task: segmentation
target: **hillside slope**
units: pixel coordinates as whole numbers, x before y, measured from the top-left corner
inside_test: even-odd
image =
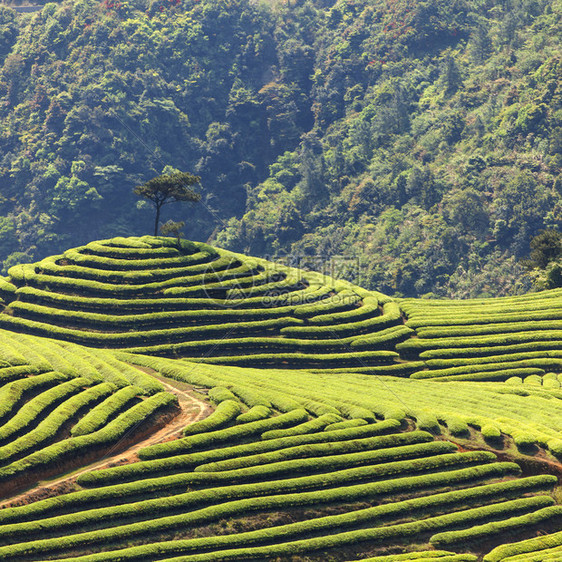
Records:
[[[0,327],[63,339],[91,346],[117,348],[136,352],[186,357],[206,362],[265,367],[281,364],[291,367],[332,369],[342,367],[383,374],[407,374],[412,369],[401,363],[393,347],[413,331],[403,325],[399,307],[387,297],[315,272],[307,272],[213,248],[204,244],[184,242],[179,250],[172,239],[145,237],[100,241],[48,258],[36,264],[12,267],[3,286],[3,295],[9,304],[0,317]]]
[[[317,273],[303,271],[196,243],[144,236],[97,241],[31,265],[15,266],[0,287],[5,308],[0,317],[0,492],[6,509],[0,510],[0,557],[20,562],[59,560],[79,562],[157,560],[194,562],[225,560],[339,561],[374,560],[393,562],[401,560],[485,561],[555,559],[562,547],[562,512],[557,485],[562,471],[562,400],[558,327],[562,294],[553,291],[503,299],[464,301],[396,300]],[[202,399],[213,408],[203,419]]]

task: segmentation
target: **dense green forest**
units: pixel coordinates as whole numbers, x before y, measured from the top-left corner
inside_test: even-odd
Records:
[[[185,236],[265,257],[302,256],[350,256],[360,265],[347,272],[354,282],[392,294],[468,297],[528,291],[532,281],[519,262],[530,253],[530,241],[542,228],[558,229],[562,221],[562,2],[542,0],[292,0],[268,3],[245,0],[65,0],[25,16],[0,6],[0,255],[5,272],[12,264],[34,260],[94,238],[147,233],[151,229],[152,209],[136,199],[131,188],[173,167],[202,176],[202,203],[192,207],[169,206],[164,218],[186,219]]]

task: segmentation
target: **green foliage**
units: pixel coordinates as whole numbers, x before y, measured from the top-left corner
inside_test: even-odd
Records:
[[[75,392],[79,384],[85,382],[78,379],[74,379],[46,391],[26,402],[0,429],[0,440],[4,442],[15,434],[20,433],[42,416],[45,412],[58,403],[65,400]],[[99,387],[99,391],[107,393],[112,392],[117,388],[110,383],[102,383],[104,386]]]
[[[457,416],[448,416],[446,419],[446,423],[449,430],[453,435],[459,436],[468,435],[468,426],[466,422],[461,418]]]
[[[0,315],[0,325],[35,335],[47,335],[88,346],[120,348],[143,354],[178,355],[207,363],[266,367],[282,364],[287,368],[331,369],[353,368],[374,374],[408,375],[417,369],[417,364],[399,363],[399,355],[391,348],[414,331],[403,325],[400,306],[386,296],[313,272],[308,272],[212,248],[204,244],[184,241],[178,245],[168,238],[146,237],[116,238],[91,243],[42,260],[36,264],[13,266],[5,283],[8,314]],[[272,402],[258,395],[252,397],[247,388],[229,389],[250,407],[260,404],[271,408]],[[281,404],[284,399],[277,394],[275,407],[283,412],[295,408]],[[128,381],[147,389],[151,385],[148,378],[143,384],[133,381],[143,375],[139,372]],[[372,413],[365,411],[349,416],[370,419]]]
[[[0,11],[0,153],[1,213],[0,256],[5,270],[16,263],[42,258],[76,241],[140,231],[148,219],[147,204],[135,210],[132,189],[148,178],[188,169],[205,179],[204,205],[195,206],[185,234],[195,239],[214,237],[219,245],[260,255],[354,255],[360,267],[344,273],[362,285],[398,295],[471,296],[523,292],[532,282],[517,262],[529,253],[529,241],[542,229],[560,229],[560,167],[562,156],[560,33],[556,12],[547,2],[486,3],[398,0],[388,3],[325,4],[317,0],[294,3],[140,1],[98,3],[89,1],[51,3],[39,14],[22,18],[5,6]],[[557,269],[544,286],[555,286],[560,273]],[[170,216],[175,223],[183,218],[179,209]]]
[[[278,542],[283,536],[292,537],[306,530],[337,526],[337,522],[354,518],[357,514],[345,514],[334,519],[328,518],[323,520],[292,524],[243,533],[237,533],[220,537],[208,537],[183,541],[171,541],[129,548],[123,555],[128,559],[141,556],[149,557],[155,552],[181,553],[185,554],[213,545],[215,549],[223,545],[230,548],[229,552],[217,550],[206,554],[197,554],[195,560],[208,560],[225,559],[225,555],[234,559],[252,556],[278,556],[356,544],[369,540],[388,541],[405,535],[413,537],[423,532],[438,531],[460,524],[467,525],[493,517],[504,517],[518,509],[520,503],[508,501],[439,516],[431,517],[415,522],[343,532],[333,535],[283,542]],[[31,543],[0,547],[0,553],[8,559],[27,554],[55,551],[95,542],[96,537],[110,539],[120,532],[132,536],[142,534],[147,522],[127,526],[118,530],[113,528],[94,534],[73,535],[54,541],[44,540]],[[443,500],[440,496],[434,496],[429,499],[423,498],[399,504],[394,504],[379,507],[374,513],[402,512],[421,501],[424,507]],[[190,519],[191,515],[187,514],[174,519],[166,518],[152,522],[151,527],[165,527],[181,524],[180,520]],[[78,558],[80,562],[100,560],[102,555],[107,560],[108,552],[97,555],[88,555]],[[258,543],[265,540],[274,543],[267,546],[247,547],[248,541]],[[484,467],[465,469],[475,475]],[[330,501],[332,495],[322,490],[323,497]],[[377,484],[379,489],[389,485],[392,481]],[[455,498],[466,501],[466,492],[461,490],[462,496]],[[447,474],[454,480],[456,470]],[[372,510],[364,515],[372,517]],[[364,485],[363,494],[370,485]],[[408,483],[414,485],[413,477]],[[232,547],[242,547],[239,551]],[[285,501],[281,497],[278,503]],[[430,475],[429,480],[437,475]]]
[[[501,433],[498,427],[492,424],[488,424],[481,427],[481,431],[482,435],[485,439],[493,441],[498,439],[501,437]],[[554,452],[551,447],[551,452],[555,453]]]
[[[330,256],[352,250],[362,263],[360,284],[381,289],[389,294],[470,296],[516,292],[529,287],[529,280],[515,260],[527,254],[529,239],[542,228],[556,228],[560,195],[551,188],[559,174],[554,155],[560,152],[556,141],[560,106],[559,77],[558,27],[543,3],[535,11],[522,6],[516,9],[496,3],[492,6],[432,2],[419,6],[404,1],[374,6],[362,1],[352,9],[334,5],[325,23],[314,75],[316,123],[313,158],[309,139],[270,168],[270,178],[258,186],[245,216],[231,222],[218,236],[220,243],[257,252],[282,250],[306,255],[313,249]],[[282,240],[277,226],[281,213],[294,204],[301,212],[299,240]],[[315,192],[305,207],[301,191],[312,176],[328,193]],[[538,39],[524,48],[518,38],[524,32]],[[545,166],[532,165],[545,156],[550,162]],[[303,162],[296,179],[294,160]],[[277,207],[266,196],[275,192]],[[509,45],[511,60],[501,51]],[[542,170],[551,179],[539,178]]]
[[[152,202],[156,210],[156,214],[154,236],[158,234],[161,207],[167,203],[185,201],[192,202],[196,202],[201,199],[201,195],[193,191],[190,186],[199,184],[200,180],[200,176],[195,176],[187,172],[175,172],[168,174],[164,174],[153,178],[144,184],[137,186],[133,189],[134,194],[144,198]],[[177,237],[179,247],[179,231],[185,224],[179,225],[182,223],[172,221],[168,226],[164,226],[163,236],[170,233],[175,233]]]
[[[299,435],[295,436],[254,442],[247,444],[227,446],[216,449],[159,459],[142,461],[131,465],[96,471],[85,474],[79,476],[80,484],[87,487],[94,486],[99,486],[142,478],[149,478],[155,475],[178,471],[184,471],[200,464],[256,454],[260,454],[287,448],[312,444],[345,441],[351,439],[362,439],[377,435],[396,432],[400,425],[396,420],[388,420],[363,427],[339,429],[332,432]]]
[[[498,546],[483,558],[487,562],[498,562],[505,559],[513,557],[517,562],[530,559],[536,553],[538,557],[544,558],[548,559],[548,555],[552,553],[556,556],[556,548],[562,546],[562,532],[543,535],[526,540]]]
[[[551,497],[541,496],[525,500],[518,500],[522,510],[533,509],[538,506],[542,508],[533,513],[512,517],[506,520],[499,522],[492,522],[477,526],[461,531],[451,531],[434,535],[431,539],[431,543],[439,547],[449,546],[460,543],[481,540],[504,534],[513,532],[520,529],[528,529],[534,527],[539,527],[547,523],[555,523],[561,520],[562,516],[562,508],[559,506],[552,506],[553,501]]]
[[[327,457],[324,459],[316,459],[320,467],[333,463],[337,466],[344,462],[353,461],[358,465],[363,464],[368,458],[371,463],[374,459],[383,458],[387,461],[430,456],[456,451],[456,446],[448,443],[431,442],[427,443],[427,436],[419,433],[405,436],[396,435],[357,440],[347,440],[340,443],[333,443],[314,445],[305,445],[285,448],[279,451],[218,462],[201,464],[196,467],[195,472],[213,472],[239,469],[274,463],[282,463],[290,460],[314,457]],[[295,462],[288,465],[298,470],[302,463]],[[349,458],[345,456],[357,452],[366,452]],[[374,450],[380,450],[376,453],[369,454]],[[278,468],[282,469],[282,464]]]
[[[49,400],[53,402],[58,398],[57,402],[63,401],[50,412],[40,422],[37,426],[23,435],[0,448],[0,456],[5,462],[17,456],[20,457],[25,453],[39,449],[56,435],[62,425],[72,419],[77,413],[81,409],[111,393],[114,388],[110,383],[104,383],[82,391],[83,386],[88,383],[87,379],[75,378],[54,388],[56,396],[45,397],[45,401]],[[48,404],[31,404],[12,422],[6,430],[6,437],[12,432],[16,432],[33,421],[39,414]],[[4,479],[14,472],[14,462],[0,471],[0,478]],[[66,396],[70,390],[71,396]]]
[[[185,427],[183,431],[183,435],[191,435],[203,433],[217,429],[227,424],[235,419],[241,412],[241,407],[239,403],[233,400],[225,400],[220,402],[214,411],[209,416],[202,420],[191,424]]]
[[[552,230],[545,230],[540,232],[537,236],[533,237],[530,243],[531,250],[529,259],[526,263],[527,267],[532,268],[536,267],[544,270],[550,262],[555,260],[562,255],[562,237],[558,231]]]
[[[169,220],[160,227],[160,233],[164,236],[173,235],[176,237],[178,248],[181,244],[181,238],[183,235],[182,230],[185,226],[185,221],[173,221]]]
[[[286,427],[292,425],[308,417],[304,410],[296,410],[291,412],[263,420],[248,423],[234,426],[230,428],[216,430],[197,435],[190,436],[170,442],[150,446],[139,451],[139,457],[144,460],[153,458],[164,457],[186,452],[191,450],[204,448],[210,444],[216,444],[222,442],[230,442],[244,438],[258,433],[262,433],[269,429]]]
[[[384,556],[380,556],[364,559],[362,559],[362,562],[392,562],[409,561],[418,562],[428,558],[433,562],[437,560],[445,562],[456,562],[473,561],[477,560],[476,556],[468,554],[454,554],[450,551],[433,550],[429,551],[412,552],[401,554]]]
[[[150,372],[207,389],[216,409],[210,416],[186,427],[182,438],[154,444],[139,451],[141,461],[79,475],[79,484],[87,489],[0,511],[0,556],[6,559],[39,558],[110,560],[181,557],[187,560],[286,558],[375,544],[377,549],[403,544],[469,545],[560,521],[560,510],[550,497],[528,495],[551,488],[556,478],[506,479],[522,472],[516,463],[499,463],[491,451],[457,451],[457,446],[422,430],[465,438],[478,428],[492,446],[505,434],[527,455],[541,447],[560,455],[560,371],[562,363],[561,290],[495,300],[468,301],[392,299],[348,283],[193,243],[149,236],[141,238],[115,238],[78,248],[31,265],[14,267],[4,284],[11,314],[0,314],[0,322],[17,330],[45,332],[63,341],[4,331],[0,348],[0,447],[2,487],[113,448],[144,420],[173,408],[177,401]],[[303,518],[270,524],[267,513],[303,510]],[[228,532],[198,533],[201,526],[232,525]],[[239,529],[240,520],[258,512],[252,530]],[[147,351],[177,356],[171,360],[139,353]],[[64,340],[79,339],[97,347],[82,347]],[[109,343],[122,349],[118,353],[99,348]],[[290,370],[292,363],[309,369]],[[71,436],[59,439],[67,427]],[[277,368],[264,370],[267,361]]]
[[[4,481],[41,469],[56,470],[61,464],[69,459],[75,459],[98,450],[116,445],[123,437],[136,428],[151,415],[176,403],[178,398],[169,393],[163,392],[151,396],[122,413],[103,427],[91,433],[56,442],[33,452],[0,469],[0,479]],[[73,397],[54,410],[52,414],[39,424],[35,430],[22,437],[20,443],[15,443],[5,451],[10,454],[36,447],[51,438],[58,425],[69,419],[80,409],[93,401],[97,401],[108,389],[106,382],[85,391]]]
[[[328,425],[324,428],[324,431],[333,431],[343,429],[368,425],[369,422],[365,420],[360,418],[345,420],[340,422],[336,422]]]
[[[210,389],[208,393],[208,396],[213,402],[218,404],[224,401],[229,400],[236,400],[236,396],[229,390],[225,387],[221,386],[217,386]]]
[[[240,423],[246,423],[256,421],[267,418],[271,416],[272,412],[270,408],[261,404],[253,406],[247,411],[237,416],[236,421]]]
[[[320,416],[311,420],[287,429],[270,430],[262,434],[262,439],[275,439],[287,437],[311,432],[310,433],[323,430],[328,425],[342,421],[341,416],[328,413]]]
[[[67,378],[60,373],[54,372],[46,372],[48,373],[39,374],[4,384],[0,390],[1,403],[0,410],[0,419],[3,419],[10,414],[25,393],[39,389],[44,386],[48,386],[65,380]],[[13,376],[17,377],[28,374],[34,370],[27,366],[7,368],[10,372],[6,373],[10,378]],[[64,391],[56,390],[57,395],[64,395]],[[2,382],[9,380],[8,376],[2,378]]]
[[[139,389],[132,386],[128,386],[118,390],[92,409],[71,428],[71,435],[76,436],[88,434],[102,428],[110,419],[115,417],[130,404],[130,402],[139,396]]]
[[[16,12],[12,9],[3,4],[0,8],[0,60],[3,60],[6,55],[10,52],[17,38],[19,31],[19,26],[16,17]]]

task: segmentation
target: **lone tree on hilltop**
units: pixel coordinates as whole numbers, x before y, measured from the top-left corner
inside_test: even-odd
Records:
[[[200,177],[191,174],[187,172],[175,172],[175,173],[160,175],[133,189],[134,193],[150,201],[154,204],[156,211],[154,234],[157,237],[161,209],[164,204],[171,202],[186,201],[193,202],[197,202],[201,199],[201,195],[192,190],[190,186],[200,183]]]

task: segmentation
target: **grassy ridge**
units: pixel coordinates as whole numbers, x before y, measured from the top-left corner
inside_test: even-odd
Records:
[[[159,358],[121,353],[119,357],[140,365],[153,368],[172,378],[198,385],[228,387],[237,385],[243,379],[244,385],[274,404],[280,396],[291,400],[291,408],[299,405],[315,415],[331,412],[340,414],[347,418],[363,419],[366,409],[380,418],[403,420],[408,417],[433,426],[434,420],[460,434],[467,434],[469,425],[493,433],[499,431],[512,437],[523,445],[524,438],[532,437],[528,445],[537,444],[549,448],[558,455],[560,449],[561,403],[557,398],[559,390],[529,385],[507,385],[503,383],[481,383],[468,380],[436,383],[432,380],[407,379],[396,377],[374,377],[370,375],[313,373],[300,371],[246,369],[198,364],[197,368],[189,363]]]

